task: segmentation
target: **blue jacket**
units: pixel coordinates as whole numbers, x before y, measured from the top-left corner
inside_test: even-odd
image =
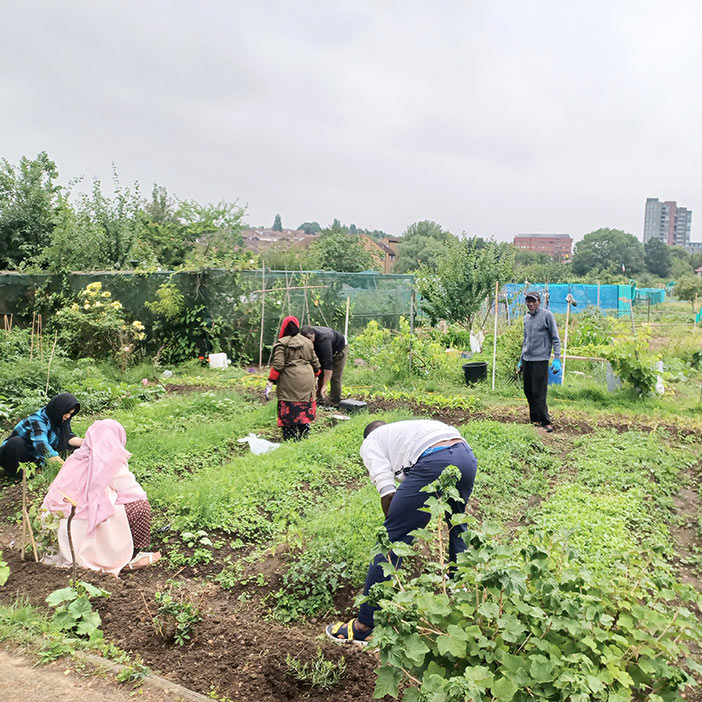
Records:
[[[524,338],[521,356],[522,361],[549,361],[551,354],[552,347],[555,359],[560,357],[560,339],[555,318],[552,312],[540,306],[533,314],[529,312],[524,316]]]

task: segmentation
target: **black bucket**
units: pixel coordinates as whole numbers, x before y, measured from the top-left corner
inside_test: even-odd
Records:
[[[487,378],[487,362],[470,362],[472,363],[467,363],[462,366],[464,372],[466,384],[469,385],[485,379]]]

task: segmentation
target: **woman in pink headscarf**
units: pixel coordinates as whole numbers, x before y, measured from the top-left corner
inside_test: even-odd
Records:
[[[77,503],[75,515],[71,523],[71,535],[78,566],[118,575],[123,568],[133,569],[147,566],[160,558],[160,554],[142,551],[150,542],[151,509],[145,493],[128,467],[128,460],[131,455],[126,449],[126,433],[122,425],[111,419],[95,421],[88,429],[81,447],[66,460],[50,487],[42,507],[53,513],[63,515],[58,532],[59,554],[46,560],[59,565],[70,565],[72,560],[67,530],[67,520],[71,507],[67,498]]]

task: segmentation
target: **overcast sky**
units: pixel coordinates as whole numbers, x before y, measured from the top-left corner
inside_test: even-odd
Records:
[[[2,1],[0,16],[0,156],[14,162],[45,149],[57,163],[63,183],[76,176],[109,180],[113,161],[125,185],[138,181],[146,195],[155,182],[180,198],[209,202],[237,199],[247,206],[247,223],[270,226],[277,212],[287,228],[312,219],[326,226],[333,218],[397,235],[414,220],[433,219],[452,231],[510,240],[516,232],[568,232],[576,239],[601,226],[621,228],[642,237],[645,198],[671,199],[694,210],[692,240],[702,240],[702,40],[702,1],[543,0],[396,0],[252,0]]]

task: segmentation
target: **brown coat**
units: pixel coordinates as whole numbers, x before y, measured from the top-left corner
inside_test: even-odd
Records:
[[[277,380],[277,399],[292,402],[309,402],[315,399],[316,393],[316,379],[315,374],[320,368],[320,364],[311,341],[300,334],[279,338],[273,346],[272,367],[280,374]]]

